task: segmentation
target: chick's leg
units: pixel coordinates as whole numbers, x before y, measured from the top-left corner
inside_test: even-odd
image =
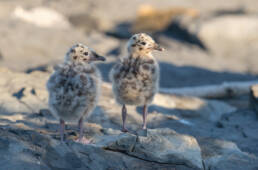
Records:
[[[83,135],[83,117],[81,117],[78,122],[79,134],[79,138],[75,141],[83,144],[90,144],[91,142],[91,140],[86,139]]]
[[[148,106],[146,105],[144,105],[143,110],[143,124],[142,129],[144,129],[144,131],[147,127],[147,120],[148,110]]]
[[[122,132],[128,132],[128,130],[125,126],[127,113],[127,110],[125,105],[123,105],[122,108],[122,122],[123,120]]]
[[[60,134],[61,142],[64,142],[64,135],[65,123],[63,119],[60,119],[60,127],[59,131],[60,129]]]

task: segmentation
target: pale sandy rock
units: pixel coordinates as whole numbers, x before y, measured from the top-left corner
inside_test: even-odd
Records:
[[[26,22],[30,23],[39,27],[48,28],[61,28],[63,29],[68,28],[71,26],[67,18],[66,20],[66,17],[54,10],[49,8],[43,7],[38,7],[27,10],[20,6],[17,6],[14,10],[12,16]]]
[[[26,71],[31,68],[42,66],[52,66],[62,61],[67,49],[76,43],[81,43],[85,44],[90,47],[96,49],[96,51],[102,55],[106,55],[109,51],[119,45],[119,41],[113,38],[108,37],[101,33],[94,32],[89,35],[86,35],[81,31],[74,29],[57,29],[53,28],[49,29],[38,27],[28,23],[15,19],[4,19],[0,24],[0,36],[5,36],[0,41],[0,47],[2,55],[4,56],[0,63],[0,67],[1,66],[7,67],[13,70],[20,71]]]
[[[212,47],[214,42],[233,43],[237,43],[246,44],[258,41],[258,35],[256,34],[258,27],[258,17],[256,16],[240,15],[225,15],[227,16],[216,17],[205,22],[201,25],[200,30],[198,34],[201,39],[211,47]],[[221,44],[217,43],[219,44],[217,45],[223,45]]]

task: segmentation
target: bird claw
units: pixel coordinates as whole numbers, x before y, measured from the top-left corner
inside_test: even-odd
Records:
[[[127,128],[122,128],[122,130],[121,131],[125,133],[129,131],[128,130]]]
[[[79,138],[75,140],[75,142],[80,143],[85,145],[90,144],[92,143],[92,139],[89,139],[89,140],[84,137],[80,138]]]
[[[60,140],[60,144],[63,145],[67,143],[63,140]]]

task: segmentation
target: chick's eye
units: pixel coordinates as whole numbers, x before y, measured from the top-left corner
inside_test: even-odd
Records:
[[[87,56],[88,54],[88,52],[84,52],[83,54]]]
[[[142,45],[146,45],[146,43],[145,42],[141,42]]]

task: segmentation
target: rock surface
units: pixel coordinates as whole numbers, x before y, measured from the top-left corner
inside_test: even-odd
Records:
[[[205,168],[213,170],[228,169],[237,169],[241,170],[250,169],[256,169],[257,167],[257,163],[258,159],[254,155],[243,152],[233,143],[231,142],[218,140],[214,139],[207,138],[205,139],[201,139],[200,141],[202,148],[202,152],[204,160]]]
[[[62,60],[66,52],[70,47],[76,43],[80,42],[86,44],[97,51],[102,55],[108,53],[110,49],[112,49],[119,45],[119,42],[115,39],[108,37],[103,34],[95,32],[90,35],[86,36],[82,31],[69,28],[65,29],[51,28],[53,29],[40,27],[15,19],[3,19],[0,25],[0,35],[6,37],[0,41],[1,52],[4,56],[0,64],[0,66],[11,68],[13,70],[26,72],[28,69],[37,67],[42,66],[52,66]],[[55,37],[54,39],[51,37]]]
[[[215,84],[220,84],[226,81],[241,81],[256,80],[258,71],[257,62],[257,9],[258,1],[254,0],[225,0],[165,0],[161,1],[151,0],[109,0],[108,4],[105,0],[79,0],[75,1],[69,0],[56,1],[38,0],[13,0],[11,1],[0,1],[0,65],[8,68],[0,68],[0,159],[1,169],[57,170],[108,169],[145,169],[190,170],[194,169],[213,170],[258,170],[258,130],[257,115],[248,104],[248,96],[241,96],[237,98],[228,98],[217,100],[209,100],[184,96],[157,94],[153,104],[149,106],[148,125],[148,131],[139,130],[142,123],[142,107],[128,107],[128,113],[127,126],[130,132],[125,134],[120,132],[121,124],[121,107],[115,102],[108,79],[109,70],[119,56],[125,54],[126,39],[131,35],[129,31],[132,25],[137,19],[137,11],[143,6],[151,6],[155,7],[152,17],[146,25],[150,26],[158,14],[164,17],[159,28],[153,35],[157,42],[167,49],[164,53],[155,53],[155,57],[159,60],[161,71],[160,87],[186,87]],[[47,107],[47,100],[48,96],[45,85],[53,66],[61,60],[69,47],[76,42],[81,42],[91,47],[101,54],[107,57],[107,62],[98,65],[103,75],[104,81],[102,88],[102,96],[97,107],[84,125],[86,130],[84,135],[94,141],[89,145],[82,145],[72,141],[78,137],[76,124],[66,124],[66,143],[60,144],[58,131],[59,123],[50,113]],[[63,25],[53,25],[47,28],[42,26],[42,21],[34,18],[32,23],[13,16],[17,7],[21,7],[28,14],[39,8],[47,9],[61,16],[60,21],[67,23]],[[177,15],[171,20],[170,16],[174,16],[175,9],[183,9],[183,15]],[[9,70],[23,71],[18,73]]]
[[[127,123],[130,133],[121,133],[120,106],[116,104],[112,96],[110,84],[104,83],[102,87],[103,95],[98,106],[85,125],[86,129],[85,135],[94,141],[89,145],[82,145],[72,141],[78,137],[75,124],[68,124],[66,134],[66,143],[59,143],[58,120],[54,119],[47,109],[47,93],[44,85],[50,74],[37,71],[27,74],[13,72],[7,69],[1,68],[0,73],[1,80],[0,88],[1,94],[0,103],[0,140],[1,146],[0,151],[1,155],[0,163],[4,165],[5,169],[54,169],[147,169],[175,169],[179,170],[202,169],[206,168],[232,170],[237,167],[241,169],[247,168],[252,170],[258,167],[258,154],[257,145],[258,136],[254,133],[258,128],[253,112],[247,113],[240,111],[234,112],[237,108],[220,101],[212,101],[189,97],[171,96],[158,94],[153,104],[149,109],[148,127],[147,133],[140,130],[141,124],[141,108],[128,107],[129,113]],[[220,105],[223,109],[217,109]],[[238,124],[240,120],[242,124]]]
[[[124,152],[129,155],[145,160],[164,164],[168,164],[183,165],[191,168],[202,169],[202,162],[200,149],[196,139],[190,136],[178,134],[174,131],[169,129],[163,128],[165,129],[151,129],[147,130],[147,136],[137,136],[130,134],[120,134],[120,132],[116,132],[115,135],[111,133],[111,134],[107,132],[108,136],[103,136],[104,140],[99,142],[103,148],[108,149],[112,151]]]
[[[180,70],[189,70],[185,68],[180,69],[182,65],[189,65],[193,67],[192,70],[204,69],[204,73],[208,71],[213,71],[217,73],[235,73],[245,75],[252,73],[258,73],[258,70],[254,63],[257,63],[257,43],[255,31],[249,31],[256,29],[257,11],[255,7],[257,2],[253,0],[247,0],[244,4],[239,0],[231,0],[227,3],[220,1],[213,0],[209,2],[202,0],[195,1],[191,0],[178,0],[174,1],[166,0],[159,2],[152,0],[145,0],[141,1],[135,0],[125,2],[122,0],[112,0],[108,4],[101,0],[89,0],[86,4],[84,0],[79,0],[75,3],[70,0],[59,1],[31,0],[0,1],[0,34],[3,38],[0,41],[0,49],[4,58],[0,65],[16,70],[23,71],[36,67],[55,64],[57,60],[61,59],[66,51],[73,43],[78,42],[86,43],[87,45],[99,50],[102,55],[111,55],[108,53],[116,50],[119,56],[125,44],[124,40],[113,36],[106,35],[106,31],[121,30],[126,30],[129,25],[133,23],[141,6],[145,4],[150,5],[161,11],[165,11],[171,9],[190,9],[199,13],[198,17],[193,20],[185,16],[178,18],[177,22],[169,26],[166,30],[154,36],[167,50],[166,53],[156,54],[159,60],[168,64],[172,67],[176,66],[176,72],[182,72]],[[69,20],[71,27],[62,30],[55,28],[41,28],[11,17],[15,10],[19,6],[28,11],[42,7],[59,12],[63,17],[65,21]],[[233,32],[240,33],[235,37],[244,37],[243,32],[247,34],[249,38],[244,38],[244,43],[242,43],[242,38],[236,40],[240,43],[227,43],[228,35],[225,31],[229,32],[232,28]],[[187,84],[194,80],[192,75],[185,77],[187,75],[179,74],[176,78],[182,81],[189,80]],[[210,84],[220,78],[212,79],[198,72],[202,81],[206,80]],[[210,51],[206,51],[196,45],[200,40]],[[228,76],[223,76],[222,81],[231,81],[232,77]],[[211,36],[225,34],[221,40]],[[241,25],[241,32],[237,29],[230,25]],[[236,81],[243,78],[239,77],[233,79]],[[169,75],[164,73],[165,77],[171,75],[171,70]],[[118,16],[117,11],[123,11]],[[192,40],[199,40],[195,41],[188,43]],[[213,31],[212,35],[208,33]],[[223,26],[225,23],[227,27]]]
[[[16,7],[12,15],[14,17],[26,22],[30,23],[39,27],[50,28],[58,28],[62,29],[69,28],[70,26],[70,24],[68,20],[61,14],[56,11],[49,8],[44,7],[40,7],[34,8],[30,10],[23,9],[23,8],[19,6],[17,7]]]
[[[258,85],[254,85],[250,87],[250,93],[249,100],[250,104],[252,107],[256,112],[258,115]]]
[[[198,32],[198,36],[208,47],[215,55],[219,56],[223,56],[224,58],[245,56],[245,58],[249,58],[249,60],[257,53],[258,37],[255,32],[258,28],[258,17],[255,15],[225,15],[227,16],[222,16],[211,19],[201,24]],[[244,50],[234,50],[234,49],[242,48]]]

